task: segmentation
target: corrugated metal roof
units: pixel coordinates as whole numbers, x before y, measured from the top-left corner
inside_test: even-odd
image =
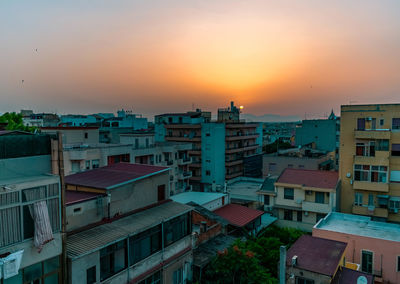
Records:
[[[65,177],[65,183],[73,185],[90,187],[104,189],[109,189],[122,184],[130,182],[152,175],[157,174],[169,170],[169,167],[164,167],[140,164],[118,163],[104,167],[83,172],[71,175]]]
[[[216,200],[225,196],[227,197],[227,194],[222,193],[204,192],[197,192],[191,191],[193,192],[185,192],[174,195],[169,198],[173,200],[180,203],[186,204],[191,202],[195,202],[196,204],[203,205]]]
[[[67,190],[65,193],[66,200],[65,204],[68,206],[74,204],[89,200],[94,199],[100,196],[104,196],[103,194],[86,192],[82,192]]]
[[[141,232],[156,225],[182,214],[191,211],[192,207],[175,202],[168,202],[158,206],[123,218],[110,223],[101,225],[72,235],[67,237],[67,256],[73,259],[78,258],[90,253],[98,250],[127,237]]]

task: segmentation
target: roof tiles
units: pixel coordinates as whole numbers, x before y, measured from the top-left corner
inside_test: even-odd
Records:
[[[335,189],[338,181],[338,173],[334,171],[307,170],[301,169],[295,169],[287,168],[281,174],[277,181],[278,183],[297,184],[302,185],[307,187],[322,188],[331,189]]]
[[[258,217],[264,214],[264,212],[259,210],[252,209],[247,207],[235,204],[229,204],[214,211],[214,213],[225,219],[230,223],[235,226],[242,227],[246,225],[254,220]]]

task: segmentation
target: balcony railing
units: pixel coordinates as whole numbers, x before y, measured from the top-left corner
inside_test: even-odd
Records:
[[[192,158],[188,157],[184,158],[182,158],[178,160],[178,164],[181,165],[186,165],[191,163],[192,162]]]
[[[373,156],[364,156],[354,155],[354,163],[357,164],[380,165],[385,165],[385,166],[389,165],[389,156],[390,152],[388,151],[375,151],[375,155]]]
[[[354,214],[361,215],[372,216],[386,218],[388,217],[388,209],[386,208],[379,208],[372,206],[365,206],[353,205],[352,209],[352,213]]]
[[[356,129],[354,132],[355,138],[360,139],[390,139],[391,135],[391,131],[388,129],[383,129],[367,130],[362,130]]]
[[[168,141],[172,141],[189,142],[200,142],[201,140],[201,136],[188,137],[180,136],[175,136],[171,135],[173,136],[165,136],[165,139]]]
[[[364,190],[368,191],[381,192],[388,192],[389,190],[389,184],[387,183],[383,183],[364,181],[353,181],[353,189]]]
[[[332,211],[332,207],[328,204],[322,203],[317,203],[313,202],[303,201],[302,204],[302,209],[303,211],[307,211],[319,213],[326,213],[326,214]]]

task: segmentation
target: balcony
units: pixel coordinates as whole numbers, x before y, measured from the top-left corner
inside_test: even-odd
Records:
[[[390,152],[388,151],[375,151],[375,156],[359,156],[355,155],[354,158],[354,164],[359,164],[374,165],[378,165],[389,166],[389,156]]]
[[[317,203],[313,202],[303,201],[302,204],[302,210],[305,211],[320,213],[322,213],[326,214],[332,211],[332,209],[330,205],[329,204]]]
[[[257,149],[259,146],[258,144],[255,144],[253,145],[238,147],[227,148],[226,150],[226,154],[230,154],[244,151],[253,150]]]
[[[227,129],[232,129],[239,128],[243,129],[244,128],[255,128],[259,125],[256,123],[227,123],[226,126]]]
[[[391,131],[387,129],[383,130],[384,129],[380,130],[355,130],[354,133],[356,139],[390,139],[391,135]]]
[[[166,124],[164,125],[166,129],[201,129],[201,124]]]
[[[186,157],[188,158],[182,158],[177,161],[178,163],[178,165],[187,165],[191,163],[192,163],[192,158],[190,157]]]
[[[85,160],[87,157],[87,152],[86,150],[78,149],[77,149],[72,150],[68,151],[69,155],[69,159],[72,160]]]
[[[196,161],[192,163],[188,166],[191,168],[201,168],[201,162],[200,161]]]
[[[184,142],[201,142],[201,136],[195,136],[191,138],[190,137],[178,136],[165,136],[165,140],[167,141]]]
[[[201,176],[192,176],[191,178],[190,176],[190,181],[194,181],[199,182],[201,181]]]
[[[386,218],[388,217],[388,209],[384,208],[379,208],[372,206],[363,206],[353,205],[352,209],[352,213],[354,214],[361,215],[372,216]]]
[[[192,172],[180,172],[178,176],[179,181],[180,180],[183,180],[188,179],[192,177]]]
[[[258,138],[259,134],[255,133],[253,134],[246,134],[238,135],[226,136],[226,141],[234,141],[241,140],[254,139]]]
[[[243,163],[243,158],[239,159],[231,161],[227,161],[226,160],[225,165],[229,167],[229,166],[233,166],[238,165]]]
[[[363,190],[377,192],[389,192],[389,184],[387,183],[381,183],[362,181],[353,181],[353,189]]]
[[[201,155],[201,149],[192,149],[194,150],[189,150],[188,153],[190,155]]]

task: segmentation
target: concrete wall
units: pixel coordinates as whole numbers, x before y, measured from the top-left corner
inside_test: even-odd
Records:
[[[302,146],[314,142],[316,143],[316,148],[320,150],[329,151],[334,151],[336,147],[336,120],[320,119],[315,120],[303,120],[302,127],[296,129],[296,139],[295,137],[296,146]]]
[[[74,129],[64,129],[60,128],[54,129],[42,129],[43,134],[44,133],[54,133],[61,132],[63,140],[63,144],[88,144],[99,143],[99,129],[97,128],[83,128],[85,127]],[[87,133],[88,138],[85,138],[85,133]]]
[[[298,229],[307,232],[311,232],[313,228],[313,227],[316,223],[316,213],[312,212],[309,212],[307,216],[304,213],[304,211],[297,211],[293,210],[293,219],[292,221],[286,220],[284,220],[284,209],[278,209],[277,212],[278,216],[277,214],[278,219],[275,223],[277,226],[282,227],[288,227]],[[297,214],[302,214],[302,222],[298,222],[297,219]]]
[[[121,134],[120,137],[120,143],[123,144],[131,144],[134,150],[135,149],[148,148],[152,145],[154,145],[154,134],[152,133],[147,135],[142,134],[138,135],[132,134]],[[136,147],[136,139],[138,144]]]
[[[71,231],[88,225],[94,223],[101,221],[105,217],[107,217],[107,205],[105,200],[101,197],[102,205],[102,209],[100,210],[97,209],[97,201],[96,199],[78,203],[70,205],[66,207],[67,223],[67,231]],[[77,208],[77,212],[73,211]],[[97,212],[100,211],[100,214]]]
[[[314,228],[312,232],[312,236],[344,242],[348,244],[345,255],[346,261],[361,264],[361,256],[362,250],[373,251],[373,269],[377,271],[382,271],[382,276],[384,283],[400,283],[400,272],[397,272],[397,257],[400,256],[400,242],[392,241],[349,234],[325,230]]]
[[[227,195],[223,198],[221,197],[215,200],[214,200],[202,205],[205,208],[211,211],[215,210],[229,203],[229,196]],[[223,201],[224,198],[224,202]]]
[[[168,199],[170,195],[169,182],[169,175],[168,171],[153,176],[145,179],[140,180],[132,184],[132,183],[110,190],[111,196],[111,216],[118,214],[123,214],[130,211],[148,206],[149,205],[157,203],[158,193],[157,187],[160,185],[165,185],[165,198]]]
[[[202,158],[202,172],[201,174],[203,183],[210,184],[224,185],[225,179],[225,123],[203,123],[202,126],[202,144],[201,148]],[[206,175],[206,171],[210,171],[210,175]]]
[[[12,179],[24,176],[32,176],[45,174],[49,174],[52,172],[51,165],[51,155],[42,155],[40,156],[34,156],[17,158],[7,159],[0,159],[0,184],[2,180]]]
[[[318,170],[318,165],[324,161],[328,160],[329,158],[328,156],[324,156],[320,158],[304,158],[279,156],[267,155],[263,155],[263,168],[262,172],[265,179],[268,175],[275,176],[279,176],[283,170],[289,167],[289,165],[293,165],[292,168],[296,168],[314,170]],[[268,165],[271,163],[277,164],[272,168]]]
[[[62,250],[62,241],[60,233],[56,233],[53,235],[55,239],[45,245],[40,253],[38,251],[33,245],[33,239],[27,240],[17,244],[8,246],[6,247],[0,248],[0,255],[8,252],[15,252],[23,249],[24,251],[20,268],[24,268],[34,264],[54,257],[61,254]]]

